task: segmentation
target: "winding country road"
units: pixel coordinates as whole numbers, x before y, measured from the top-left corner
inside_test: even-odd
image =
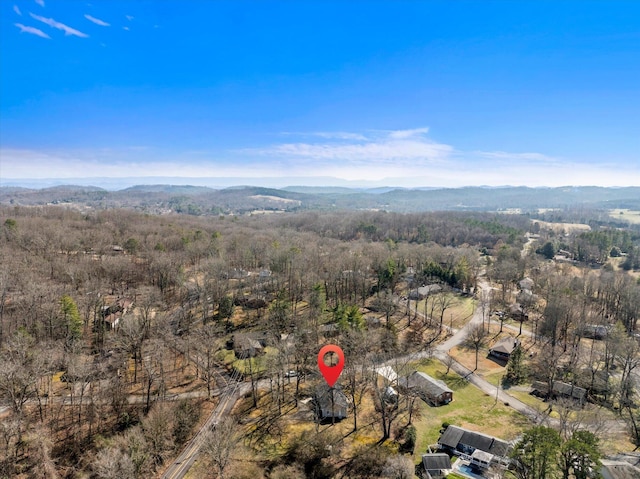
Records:
[[[489,395],[495,395],[497,392],[497,398],[506,405],[507,404],[514,409],[533,420],[537,420],[540,415],[535,409],[501,390],[458,362],[454,360],[451,367],[455,372],[465,378],[471,383]],[[473,327],[483,323],[483,316],[481,308],[476,308],[471,319],[464,327],[460,329],[447,340],[436,347],[434,354],[436,358],[443,362],[448,360],[449,351],[463,343],[466,338]],[[482,290],[488,290],[490,287],[486,280],[480,279],[478,287]]]

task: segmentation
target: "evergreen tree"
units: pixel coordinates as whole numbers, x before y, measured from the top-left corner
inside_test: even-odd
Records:
[[[511,354],[507,365],[506,380],[510,383],[515,385],[520,384],[526,380],[528,374],[526,365],[524,362],[524,352],[520,345],[518,345]]]
[[[546,426],[536,426],[524,432],[522,439],[517,443],[511,455],[513,460],[514,472],[519,479],[549,479],[553,478],[561,445],[561,438],[558,432]]]
[[[66,341],[68,345],[71,345],[81,338],[83,323],[75,301],[69,295],[63,295],[60,300],[61,313],[64,325],[66,329]]]
[[[571,470],[576,479],[588,479],[591,475],[591,471],[597,471],[601,465],[600,461],[601,455],[599,448],[599,439],[589,431],[582,430],[574,432],[571,438],[562,445],[559,457],[559,466],[562,472],[563,479],[569,479]]]

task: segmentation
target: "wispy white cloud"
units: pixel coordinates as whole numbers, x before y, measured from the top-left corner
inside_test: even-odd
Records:
[[[345,140],[363,141],[368,139],[365,135],[359,133],[343,132],[321,132],[282,132],[281,134],[286,136],[309,137],[318,137],[326,139]]]
[[[402,130],[398,130],[390,132],[389,137],[396,139],[404,139],[413,137],[418,136],[426,135],[429,130],[428,126],[423,128],[421,128]]]
[[[127,20],[131,21],[135,18],[133,16],[129,15],[125,15],[125,17]]]
[[[35,3],[41,6],[41,7],[45,7],[45,3],[44,0],[35,0]]]
[[[18,6],[16,5],[14,5],[13,8],[14,11],[17,15],[22,16],[22,14]]]
[[[316,132],[308,135],[316,136],[329,141],[313,142],[283,143],[264,148],[250,149],[244,151],[267,157],[329,162],[340,161],[343,165],[382,164],[387,164],[399,167],[409,167],[434,163],[447,160],[454,150],[452,146],[433,141],[425,136],[426,128],[412,130],[402,130],[385,132],[381,135],[366,136],[359,133],[337,132]]]
[[[87,14],[85,14],[84,17],[88,20],[98,25],[107,27],[111,25],[110,24],[102,20]]]
[[[125,29],[123,30],[130,31],[130,28],[125,26],[121,28]]]
[[[477,154],[483,158],[500,160],[519,161],[546,162],[555,162],[558,160],[553,157],[539,153],[532,152],[520,153],[513,153],[501,151],[478,151]]]
[[[30,13],[30,16],[36,20],[46,24],[53,28],[55,28],[64,31],[66,36],[72,35],[87,39],[88,35],[51,18],[47,18],[37,15]]]
[[[102,148],[82,150],[36,150],[0,148],[2,163],[2,178],[72,178],[86,177],[115,178],[161,176],[171,177],[180,176],[193,178],[224,177],[256,178],[256,184],[261,184],[260,179],[284,177],[331,177],[354,182],[362,181],[375,182],[379,185],[413,187],[424,186],[457,187],[475,185],[501,186],[506,185],[549,186],[584,185],[613,186],[632,186],[640,184],[640,171],[634,163],[599,164],[564,161],[559,163],[509,162],[481,161],[475,153],[454,152],[449,160],[428,165],[406,162],[399,164],[374,162],[363,164],[341,161],[302,161],[292,158],[281,160],[250,159],[249,155],[225,154],[226,159],[213,151],[165,153],[158,148],[142,147]]]
[[[13,24],[18,27],[20,29],[21,33],[27,33],[35,35],[43,38],[50,39],[50,37],[45,33],[41,30],[33,27],[22,25],[24,24],[18,23]]]
[[[310,135],[328,139],[349,140],[363,141],[368,139],[363,135],[358,133],[340,132],[315,132]]]

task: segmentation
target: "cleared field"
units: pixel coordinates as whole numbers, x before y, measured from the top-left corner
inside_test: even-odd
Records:
[[[612,218],[625,220],[633,224],[640,224],[640,211],[625,209],[612,209],[609,214]]]
[[[561,223],[549,222],[538,220],[534,220],[532,221],[539,224],[541,228],[552,230],[556,233],[560,233],[565,232],[565,233],[578,232],[590,231],[591,227],[587,224],[571,223]]]

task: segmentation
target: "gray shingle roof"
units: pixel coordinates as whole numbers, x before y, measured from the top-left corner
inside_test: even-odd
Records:
[[[503,338],[496,343],[491,349],[491,351],[499,352],[505,354],[511,354],[520,342],[519,340],[510,336],[506,336],[508,337]]]
[[[510,447],[508,443],[500,439],[480,433],[464,429],[456,426],[450,425],[441,436],[438,442],[443,445],[452,448],[456,448],[459,443],[466,445],[497,456],[506,456]]]
[[[553,381],[553,392],[557,394],[574,398],[580,400],[584,400],[586,395],[586,389],[573,385],[559,381]],[[532,388],[539,391],[543,393],[548,393],[548,386],[546,382],[536,381],[532,384]]]
[[[329,417],[344,418],[347,416],[348,400],[346,396],[342,391],[340,385],[338,384],[333,388],[328,387],[328,385],[324,384],[318,386],[316,389],[315,400],[320,410],[321,416],[325,418]]]
[[[437,380],[422,372],[415,371],[406,378],[403,385],[410,389],[416,388],[423,391],[432,397],[438,397],[444,393],[448,392],[451,393],[453,392],[442,380]]]
[[[451,461],[448,455],[444,453],[435,453],[431,454],[422,454],[422,461],[424,466],[427,471],[440,470],[447,469],[451,469]]]

